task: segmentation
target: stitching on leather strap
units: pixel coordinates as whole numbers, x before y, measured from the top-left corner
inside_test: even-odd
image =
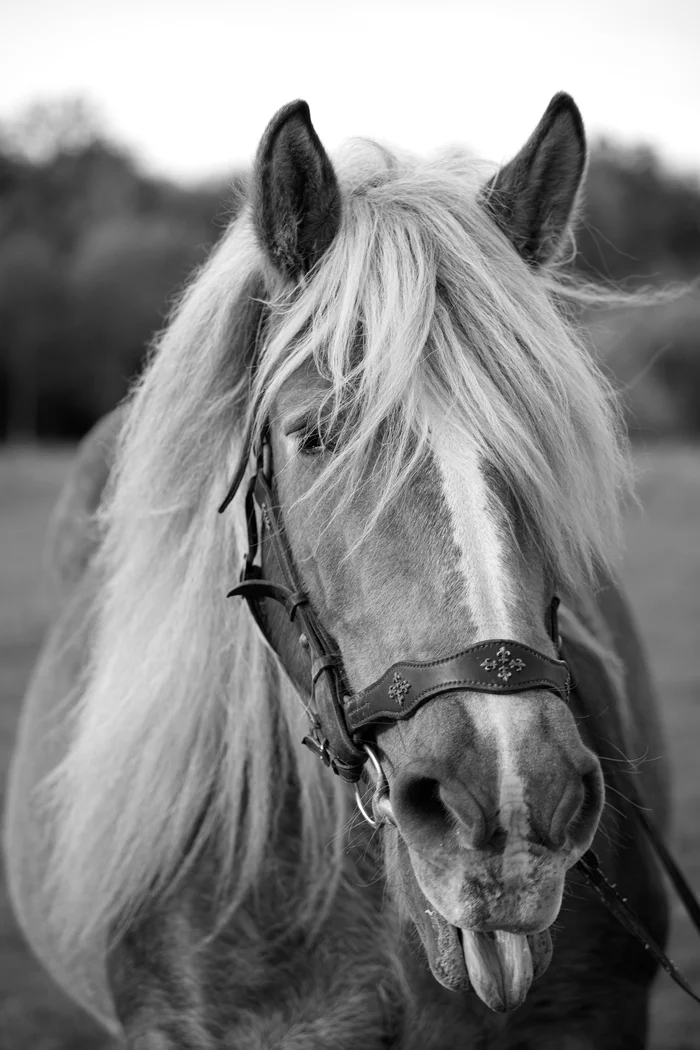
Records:
[[[368,687],[354,695],[352,699],[359,698],[374,690],[396,672],[404,668],[408,669],[413,668],[419,669],[430,668],[451,663],[469,654],[492,648],[495,644],[502,645],[513,645],[533,656],[541,662],[545,662],[562,669],[566,667],[565,662],[551,658],[522,643],[506,639],[492,639],[470,646],[451,656],[424,662],[410,661],[402,661],[394,664],[378,679]]]
[[[543,678],[521,681],[517,690],[490,682],[484,682],[474,679],[463,679],[447,680],[428,687],[417,694],[400,709],[374,709],[370,700],[357,705],[357,698],[349,698],[345,708],[349,723],[353,729],[359,728],[365,713],[370,713],[373,717],[390,717],[394,720],[400,720],[409,716],[420,702],[450,689],[461,689],[470,688],[502,695],[512,695],[518,692],[524,692],[531,688],[549,688],[561,696],[561,686],[552,680]]]

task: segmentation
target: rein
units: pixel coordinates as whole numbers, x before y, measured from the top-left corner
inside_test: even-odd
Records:
[[[357,786],[369,758],[377,776],[377,787],[386,780],[370,739],[372,729],[410,718],[422,704],[442,694],[464,690],[491,693],[513,693],[536,689],[550,690],[567,703],[572,685],[567,664],[514,640],[498,639],[479,642],[452,656],[432,661],[395,663],[366,688],[352,695],[347,689],[340,653],[318,618],[300,582],[274,495],[271,448],[266,424],[256,450],[256,470],[248,484],[245,499],[248,546],[238,584],[228,592],[227,597],[243,597],[268,644],[276,652],[261,600],[271,599],[282,605],[298,634],[298,643],[310,658],[310,707],[305,704],[311,727],[302,742],[346,782],[354,784],[358,809],[371,826],[378,827],[364,806]],[[635,938],[685,993],[700,1004],[700,998],[606,877],[592,848],[575,864],[617,921]],[[656,828],[633,792],[633,812],[660,863],[677,891],[696,929],[700,935],[700,904]],[[267,535],[285,584],[263,578],[260,560],[263,531]],[[248,435],[242,457],[219,513],[223,513],[233,500],[243,480],[249,459],[250,439]],[[554,595],[550,607],[550,637],[559,651],[561,644],[557,620],[558,597]]]

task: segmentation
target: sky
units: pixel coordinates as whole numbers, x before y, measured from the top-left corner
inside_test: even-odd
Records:
[[[80,95],[94,104],[108,133],[135,154],[147,169],[186,181],[219,175],[250,162],[266,124],[280,106],[300,96],[308,101],[316,130],[329,151],[357,134],[421,152],[459,143],[494,161],[507,161],[528,137],[555,91],[566,90],[577,100],[590,136],[603,134],[627,144],[643,141],[658,149],[671,166],[700,174],[700,2],[696,0],[460,0],[118,0],[0,0],[0,119],[12,118],[30,101]]]

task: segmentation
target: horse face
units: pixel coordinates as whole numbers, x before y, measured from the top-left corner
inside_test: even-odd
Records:
[[[423,939],[434,976],[449,988],[473,988],[492,1009],[507,1010],[523,1001],[532,979],[546,967],[552,947],[546,931],[559,911],[566,871],[590,845],[604,802],[599,762],[582,742],[566,705],[544,690],[502,695],[457,691],[428,701],[406,722],[380,729],[376,741],[389,790],[374,800],[377,814],[386,817],[387,872]],[[430,455],[376,521],[369,542],[364,542],[373,511],[386,504],[380,482],[370,479],[340,513],[331,490],[304,499],[333,453],[308,440],[317,416],[303,417],[303,404],[319,404],[325,391],[317,374],[292,376],[279,390],[272,421],[273,463],[285,527],[305,587],[325,627],[337,642],[351,689],[364,689],[396,661],[446,658],[483,639],[510,638],[555,656],[545,623],[552,588],[538,554],[519,533],[517,517],[508,513],[509,494],[466,440],[457,442],[443,417],[430,421]],[[253,220],[273,288],[290,289],[314,274],[341,230],[342,192],[303,102],[285,107],[270,123],[258,151],[253,182]],[[581,117],[569,96],[557,95],[523,150],[486,185],[477,200],[532,272],[545,265],[562,251],[585,166],[585,142]]]
[[[375,799],[377,816],[388,818],[385,839],[387,872],[423,939],[434,975],[449,988],[473,988],[492,1009],[507,1010],[522,1002],[533,978],[545,969],[552,949],[547,930],[559,912],[566,871],[591,844],[603,805],[602,776],[597,758],[582,742],[569,710],[557,696],[541,690],[505,695],[459,691],[429,700],[407,720],[378,731],[377,744],[389,792]],[[382,496],[370,478],[350,508],[338,515],[332,493],[303,499],[332,455],[308,440],[313,421],[300,421],[299,408],[318,379],[305,374],[288,381],[279,398],[272,429],[273,461],[284,524],[304,585],[324,625],[339,646],[350,687],[356,692],[376,680],[393,662],[445,658],[480,640],[501,637],[517,640],[555,657],[546,622],[551,590],[537,554],[512,538],[516,533],[479,457],[467,448],[454,449],[448,430],[436,422],[432,455],[363,542],[367,519]]]

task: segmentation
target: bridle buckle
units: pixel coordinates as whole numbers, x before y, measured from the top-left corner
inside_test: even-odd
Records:
[[[301,742],[319,758],[327,767],[332,768],[335,773],[336,771],[330,749],[330,745],[328,740],[322,736],[320,726],[317,721],[311,724],[310,735],[304,736]]]
[[[243,561],[238,580],[239,583],[262,578],[262,571],[261,567],[252,561],[248,552],[244,556]]]

